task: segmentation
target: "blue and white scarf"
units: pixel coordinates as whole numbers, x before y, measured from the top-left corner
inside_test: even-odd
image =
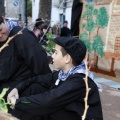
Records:
[[[86,74],[86,69],[85,64],[83,61],[81,64],[72,68],[66,73],[65,73],[61,70],[59,71],[58,78],[56,81],[55,85],[58,85],[60,81],[61,79],[61,81],[65,81],[70,75],[77,73],[81,73]],[[102,88],[98,83],[94,81],[94,76],[93,72],[89,71],[88,73],[88,77],[92,79],[96,84],[98,88],[98,89],[102,89]],[[87,64],[88,64],[88,63],[87,62]]]
[[[85,64],[83,61],[81,64],[72,68],[66,73],[65,73],[61,70],[59,71],[58,78],[59,79],[63,81],[65,81],[68,77],[69,76],[76,73],[81,73],[86,74],[86,71]],[[90,72],[88,72],[88,77],[90,77],[93,81],[94,77],[93,72],[88,71]],[[87,62],[87,64],[88,64],[88,63]]]
[[[19,26],[18,23],[10,20],[6,20],[6,21],[9,26],[9,33],[15,26]]]

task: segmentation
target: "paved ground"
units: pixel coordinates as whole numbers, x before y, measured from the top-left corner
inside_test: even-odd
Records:
[[[103,115],[104,120],[120,120],[120,79],[116,81],[114,77],[112,80],[110,76],[110,78],[103,75],[95,74],[95,81],[101,85],[103,90],[102,91],[101,93],[100,91],[101,103],[102,103]],[[52,66],[50,65],[50,66],[53,70],[54,68],[53,64]]]
[[[102,92],[100,92],[101,102],[102,103],[103,115],[104,120],[120,120],[120,82],[118,82],[104,78],[97,76],[95,76],[95,81],[99,83],[102,87],[103,91],[102,89]]]
[[[104,85],[102,85],[103,89],[103,90],[104,91],[100,92],[101,102],[102,102],[103,116],[104,120],[120,120],[120,90],[114,89],[108,86]]]

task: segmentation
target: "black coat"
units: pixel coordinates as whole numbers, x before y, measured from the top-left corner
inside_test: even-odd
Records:
[[[27,29],[22,30],[22,34],[18,35],[10,41],[9,46],[8,46],[0,52],[0,93],[3,88],[8,87],[12,89],[15,85],[31,76],[35,76],[37,74],[42,74],[40,75],[46,74],[51,72],[49,67],[48,64],[47,55],[46,53],[40,45],[37,40],[35,36],[32,32]],[[16,27],[10,32],[9,37],[10,37],[14,35],[19,31],[22,29],[20,27]],[[5,43],[5,42],[1,43],[0,42],[0,47]]]
[[[61,28],[61,32],[60,36],[72,36],[72,33],[70,29],[66,27],[62,27],[64,28]]]
[[[60,81],[60,82],[56,87],[55,82],[55,81],[57,78],[58,73],[56,71],[56,73],[43,76],[38,76],[28,80],[27,81],[22,83],[15,87],[20,91],[18,92],[20,92],[25,89],[25,87],[31,85],[29,84],[37,83],[50,88],[47,92],[42,93],[30,96],[31,97],[23,97],[17,100],[16,102],[15,109],[21,111],[26,114],[33,115],[48,115],[49,117],[49,119],[47,120],[81,120],[81,116],[83,115],[84,107],[84,99],[86,91],[85,83],[83,79],[84,78],[84,74],[81,74],[77,73],[68,77],[66,81]],[[102,110],[101,105],[99,94],[96,84],[89,78],[88,81],[90,90],[88,102],[89,106],[86,120],[103,120],[102,114]],[[28,120],[25,117],[21,119],[24,120]]]

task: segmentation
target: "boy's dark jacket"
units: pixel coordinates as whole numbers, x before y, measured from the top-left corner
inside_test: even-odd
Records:
[[[42,74],[40,75],[46,74],[51,72],[48,65],[47,56],[45,52],[38,42],[34,34],[28,30],[26,29],[25,28],[22,32],[22,34],[18,35],[12,39],[7,47],[0,52],[0,93],[3,88],[7,87],[11,88],[15,86],[20,82],[23,81],[31,76],[35,76],[37,74]],[[14,29],[10,32],[9,37],[13,36],[14,35],[19,31],[21,30],[21,28],[17,26],[18,27],[12,28]],[[1,43],[0,42],[0,47],[5,43],[5,42]]]
[[[16,87],[19,91],[20,94],[26,87],[32,85],[30,84],[37,83],[43,85],[43,86],[48,88],[50,89],[46,92],[30,96],[31,97],[23,97],[17,100],[15,107],[16,110],[24,111],[22,112],[29,115],[38,115],[47,116],[49,117],[48,120],[81,120],[81,116],[83,115],[84,107],[84,99],[86,91],[85,83],[83,79],[85,75],[83,74],[77,73],[68,77],[66,81],[60,81],[60,82],[56,87],[55,82],[58,77],[58,72],[53,73],[55,74],[50,74],[46,75],[38,76],[31,79],[31,78],[25,82],[22,83],[16,86]],[[88,77],[89,88],[91,88],[90,92],[89,93],[89,97],[88,102],[89,106],[86,119],[84,120],[103,120],[102,113],[102,111],[100,99],[98,89],[94,81],[89,78]],[[26,118],[22,118],[21,120],[27,120],[27,116]],[[24,117],[18,115],[19,118]],[[43,119],[41,120],[45,120],[47,119]]]

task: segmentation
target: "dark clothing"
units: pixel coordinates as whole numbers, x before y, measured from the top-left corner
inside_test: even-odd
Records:
[[[46,35],[44,35],[40,43],[42,45],[47,45],[48,40]]]
[[[72,34],[69,28],[65,27],[63,27],[62,29],[61,27],[61,32],[60,36],[70,36],[68,37],[72,36]]]
[[[83,115],[84,107],[84,99],[86,91],[86,88],[85,83],[83,79],[85,75],[83,74],[77,73],[73,75],[71,75],[65,80],[67,81],[60,81],[60,82],[56,87],[55,82],[58,77],[58,72],[53,73],[55,74],[50,74],[41,76],[37,76],[29,79],[22,83],[16,86],[20,93],[27,87],[25,86],[29,86],[35,83],[39,84],[43,86],[48,90],[42,93],[38,93],[37,91],[36,95],[33,95],[29,97],[23,97],[17,100],[16,103],[15,107],[16,111],[15,115],[23,120],[29,120],[30,116],[35,115],[41,115],[42,118],[40,120],[46,120],[46,118],[44,119],[44,117],[49,117],[48,118],[47,120],[81,120],[81,116]],[[90,92],[89,93],[89,97],[88,102],[89,106],[86,118],[85,120],[103,120],[102,113],[101,104],[99,95],[97,87],[95,83],[89,77],[88,80],[89,88],[91,88]],[[22,112],[22,117],[21,115]]]
[[[73,3],[72,7],[72,11],[71,24],[71,29],[73,36],[79,36],[80,31],[79,26],[82,13],[83,5],[82,1],[80,0],[74,0]]]
[[[33,32],[37,38],[38,40],[39,42],[40,40],[40,39],[43,35],[44,33],[40,30],[42,29],[36,28],[38,29],[33,30]]]
[[[0,52],[0,93],[2,89],[8,87],[11,89],[13,89],[16,85],[22,81],[23,81],[28,78],[36,75],[39,74],[43,75],[51,72],[49,67],[48,64],[47,55],[43,48],[41,47],[34,34],[34,33],[26,29],[25,28],[22,32],[22,34],[20,34],[15,37],[10,41],[9,46],[8,46]],[[14,35],[19,31],[22,29],[18,26],[13,28],[10,33],[9,36],[10,37]],[[4,43],[0,43],[0,47],[5,43],[4,41]]]

